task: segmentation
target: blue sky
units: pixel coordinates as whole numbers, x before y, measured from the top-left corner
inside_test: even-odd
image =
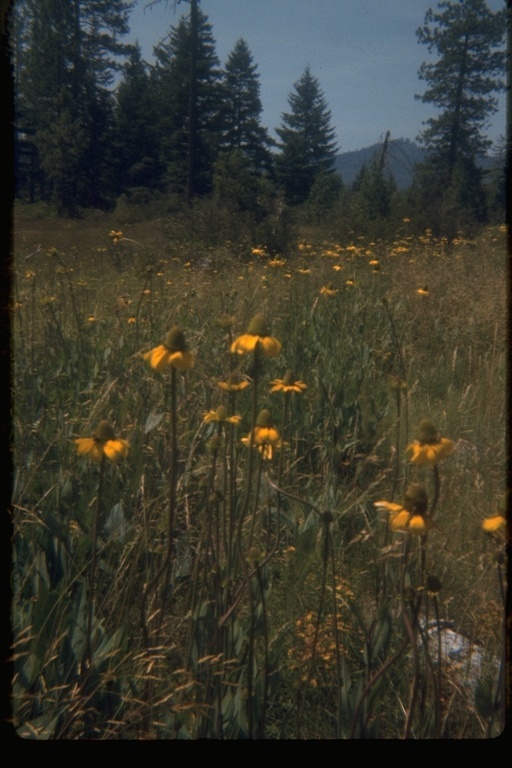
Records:
[[[308,65],[318,80],[331,113],[340,153],[375,144],[389,129],[392,138],[415,138],[422,129],[422,122],[435,114],[433,108],[414,98],[425,90],[425,83],[418,79],[417,72],[422,62],[431,60],[426,46],[417,42],[416,29],[423,23],[426,11],[437,6],[436,0],[201,0],[200,6],[211,24],[218,57],[223,65],[240,36],[246,40],[258,70],[263,111],[261,121],[275,137],[274,129],[281,124],[282,113],[289,111],[288,96]],[[161,0],[148,9],[148,0],[138,0],[131,16],[131,38],[139,41],[144,59],[153,62],[153,48],[188,10],[188,4],[182,1],[174,11],[174,0]],[[494,116],[487,136],[494,141],[505,134],[505,98],[503,94],[500,98],[500,111]],[[487,0],[488,7],[494,11],[504,7],[504,0]]]

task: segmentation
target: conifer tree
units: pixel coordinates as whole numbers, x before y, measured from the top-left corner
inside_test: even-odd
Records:
[[[142,60],[140,46],[136,45],[124,70],[123,77],[116,90],[116,108],[115,112],[116,126],[115,149],[117,168],[116,179],[118,192],[124,192],[136,188],[157,189],[161,183],[163,168],[160,162],[156,130],[158,115],[152,81],[150,75],[148,65]]]
[[[223,106],[224,127],[222,145],[223,150],[229,152],[237,150],[246,155],[255,170],[269,169],[271,165],[270,147],[272,143],[267,131],[260,123],[262,108],[260,96],[259,76],[251,53],[245,40],[240,37],[226,62],[223,80],[224,91]]]
[[[212,186],[213,164],[217,154],[221,135],[221,74],[211,27],[205,14],[197,8],[197,18],[183,16],[171,31],[167,42],[159,44],[155,49],[156,64],[154,70],[154,84],[159,115],[158,134],[162,150],[162,159],[166,164],[168,189],[182,195],[189,201],[195,196],[208,193]]]
[[[418,76],[427,83],[427,89],[419,99],[438,108],[439,114],[426,121],[426,127],[418,139],[428,151],[428,160],[419,170],[416,186],[423,189],[423,200],[418,204],[423,208],[428,204],[450,206],[451,219],[458,208],[465,211],[467,215],[481,221],[485,219],[484,195],[482,185],[482,174],[477,160],[486,153],[491,143],[485,135],[487,120],[497,109],[496,92],[504,88],[505,54],[503,47],[506,26],[506,11],[491,12],[485,0],[457,0],[457,2],[439,2],[437,12],[431,9],[427,12],[424,24],[417,31],[418,41],[438,56],[436,62],[423,62]]]
[[[110,179],[104,174],[109,165],[113,102],[110,90],[115,71],[122,65],[120,59],[130,48],[118,40],[129,31],[128,14],[133,3],[125,0],[22,0],[16,13],[23,18],[23,36],[17,49],[16,74],[16,134],[19,147],[22,143],[30,145],[33,159],[33,172],[39,176],[42,196],[54,198],[60,213],[73,214],[80,205],[101,206],[104,202]]]
[[[276,131],[280,139],[279,146],[280,151],[276,159],[276,178],[283,188],[287,202],[293,205],[300,204],[307,200],[315,179],[321,172],[328,173],[333,172],[336,153],[335,133],[331,125],[331,116],[318,81],[307,67],[300,79],[294,85],[294,91],[290,93],[288,100],[291,111],[282,115],[282,124]]]

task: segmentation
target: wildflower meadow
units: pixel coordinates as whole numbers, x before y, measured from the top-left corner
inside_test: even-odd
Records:
[[[14,477],[12,495],[12,720],[18,736],[27,739],[484,739],[498,736],[505,726],[506,462],[506,228],[488,227],[472,238],[439,239],[428,231],[414,235],[406,218],[393,243],[348,235],[338,241],[318,226],[302,229],[279,250],[245,239],[226,240],[205,229],[187,230],[168,220],[128,224],[105,216],[79,222],[15,219],[11,301]]]

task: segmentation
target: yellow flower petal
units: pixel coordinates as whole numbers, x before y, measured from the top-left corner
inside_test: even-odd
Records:
[[[163,344],[155,348],[144,354],[144,359],[149,360],[151,367],[158,371],[163,370],[168,365],[169,351]]]
[[[103,451],[106,456],[113,461],[117,461],[120,457],[126,457],[128,451],[129,443],[125,440],[121,439],[107,440],[103,447]]]
[[[248,354],[255,351],[257,345],[260,344],[260,347],[266,357],[276,357],[280,353],[282,346],[278,340],[270,336],[263,336],[247,333],[235,339],[231,346],[231,352],[239,354]]]
[[[506,521],[505,517],[501,515],[497,515],[490,518],[485,519],[482,523],[482,529],[487,533],[493,533],[501,529],[506,527]]]
[[[179,351],[171,354],[169,359],[169,363],[178,370],[183,371],[188,370],[194,366],[194,354],[187,350],[185,351]]]
[[[260,342],[264,351],[265,356],[270,357],[275,357],[279,355],[281,351],[282,347],[282,343],[273,337],[268,336],[260,339]]]
[[[429,464],[434,465],[436,464],[454,451],[454,442],[447,438],[441,438],[435,442],[423,442],[415,440],[407,446],[407,451],[411,453],[410,462],[418,464]]]
[[[403,509],[401,504],[384,501],[378,501],[374,502],[374,506],[381,510],[385,510],[391,512],[397,512]]]
[[[89,438],[79,438],[75,440],[78,455],[87,457],[95,461],[101,462],[103,455],[101,443],[91,437]]]
[[[259,337],[252,334],[244,334],[234,340],[231,346],[231,353],[242,354],[248,354],[254,351],[255,347],[259,340]]]
[[[402,508],[401,511],[391,513],[389,520],[389,525],[393,531],[406,531],[411,517],[410,513],[406,510]]]
[[[413,515],[409,522],[409,528],[410,532],[414,535],[421,535],[426,533],[430,529],[431,525],[431,521],[425,518],[421,515]]]

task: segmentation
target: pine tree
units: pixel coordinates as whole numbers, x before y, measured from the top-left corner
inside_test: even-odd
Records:
[[[40,183],[40,195],[55,200],[61,213],[73,214],[80,205],[101,205],[105,203],[105,192],[109,186],[109,176],[105,174],[109,161],[113,101],[109,87],[120,64],[119,58],[130,49],[119,42],[119,37],[128,32],[128,13],[133,3],[122,0],[22,0],[17,11],[23,18],[23,34],[17,51],[16,78],[16,134],[19,147],[30,147],[32,158],[32,172]]]
[[[485,220],[484,196],[478,158],[487,151],[491,143],[484,133],[489,116],[497,111],[496,92],[502,89],[506,54],[502,48],[506,29],[506,11],[491,12],[484,0],[459,0],[455,2],[439,2],[437,13],[430,9],[426,15],[424,25],[416,31],[420,43],[427,45],[429,51],[438,54],[435,63],[423,63],[418,74],[429,85],[420,100],[433,105],[440,111],[439,115],[426,121],[426,127],[418,139],[428,151],[428,160],[419,170],[419,180],[428,198],[419,203],[423,209],[426,202],[445,206],[449,202],[452,217],[458,207],[478,220]]]
[[[280,139],[279,147],[280,152],[276,158],[276,173],[278,181],[284,189],[287,202],[294,205],[306,202],[317,175],[322,172],[326,173],[333,172],[336,152],[335,132],[330,124],[331,116],[318,81],[307,67],[303,75],[294,85],[294,91],[289,94],[288,102],[292,112],[282,114],[282,124],[276,131]]]
[[[160,187],[163,168],[159,160],[158,143],[156,137],[156,126],[158,119],[158,114],[148,66],[142,59],[140,48],[137,44],[124,69],[123,77],[116,90],[115,131],[115,141],[117,169],[117,191],[122,192],[135,188],[145,187],[151,190]]]
[[[158,132],[163,158],[167,168],[167,185],[170,190],[182,195],[189,201],[195,196],[206,194],[212,188],[213,166],[221,138],[221,73],[215,49],[215,42],[207,16],[198,8],[197,13],[197,30],[195,17],[182,17],[176,27],[171,29],[168,42],[159,44],[154,51],[157,62],[154,69],[154,84],[159,114]]]
[[[259,171],[271,168],[270,147],[272,143],[267,131],[260,123],[262,108],[260,96],[259,76],[250,51],[244,39],[240,38],[236,43],[226,62],[223,80],[224,89],[223,108],[224,127],[222,145],[223,150],[229,152],[237,150],[246,155],[254,169]]]

